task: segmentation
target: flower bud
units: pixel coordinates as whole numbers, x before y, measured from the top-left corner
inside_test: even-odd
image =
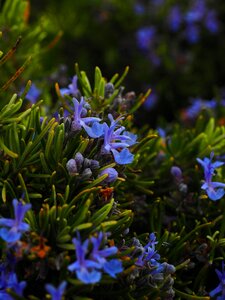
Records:
[[[76,152],[75,158],[74,158],[76,162],[78,170],[81,169],[84,159],[83,155],[79,152],[77,154]]]
[[[90,168],[91,162],[91,160],[86,158],[84,158],[83,167],[86,168]]]
[[[71,159],[67,162],[66,167],[70,175],[75,175],[73,174],[77,173],[77,165],[75,160],[73,159]]]
[[[105,87],[105,98],[108,98],[113,94],[114,90],[114,85],[110,82],[106,84]]]
[[[170,171],[171,171],[171,173],[175,179],[175,180],[179,182],[182,181],[182,172],[180,168],[176,166],[173,166]]]
[[[93,170],[98,169],[100,166],[98,161],[96,160],[92,160],[91,158],[90,163],[90,168]]]
[[[118,177],[118,172],[113,168],[108,168],[104,169],[104,170],[100,172],[99,176],[101,176],[105,174],[109,175],[108,176],[104,181],[104,182],[109,183],[114,182]]]
[[[86,168],[82,173],[81,175],[83,180],[89,179],[92,175],[92,172],[90,168]]]

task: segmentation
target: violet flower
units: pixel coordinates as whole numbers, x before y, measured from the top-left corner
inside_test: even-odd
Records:
[[[80,102],[75,98],[73,98],[74,108],[74,119],[72,123],[72,131],[78,131],[82,129],[83,128],[87,133],[90,137],[95,138],[100,137],[103,133],[103,125],[98,123],[101,119],[96,117],[85,117],[87,113],[87,109],[85,107],[87,103],[85,102],[83,97],[82,96]],[[90,127],[90,124],[92,124],[92,127]]]
[[[10,289],[19,296],[22,297],[23,297],[23,292],[26,286],[27,285],[25,281],[18,282],[18,281],[16,273],[12,272],[6,272],[5,268],[3,267],[1,267],[0,282],[0,299],[9,300],[13,300],[14,298],[7,293],[7,289]]]
[[[13,203],[15,219],[4,218],[0,218],[0,226],[4,228],[1,228],[0,231],[0,237],[5,241],[9,243],[11,243],[15,242],[21,238],[22,233],[29,230],[29,224],[23,222],[24,217],[27,211],[31,208],[31,204],[23,204],[16,199],[13,199]],[[4,227],[8,227],[9,228],[6,228]]]
[[[90,239],[86,239],[82,244],[79,237],[72,240],[75,246],[77,260],[73,263],[68,266],[68,269],[73,272],[74,270],[79,280],[86,284],[91,284],[96,283],[100,281],[102,275],[101,270],[103,270],[112,277],[115,278],[116,274],[122,272],[123,270],[121,261],[114,259],[108,261],[107,258],[112,255],[116,254],[118,250],[116,246],[108,247],[104,247],[104,235],[101,231],[97,237],[91,237]],[[87,249],[91,242],[92,244],[92,249]]]
[[[116,274],[121,272],[123,271],[122,262],[117,259],[113,259],[109,261],[108,262],[106,258],[117,253],[118,252],[118,248],[114,246],[108,247],[106,247],[102,249],[100,249],[104,239],[104,235],[103,232],[99,232],[98,236],[96,237],[91,237],[91,241],[93,245],[93,249],[91,254],[91,258],[99,263],[103,268],[105,272],[111,276],[111,277],[116,278]]]
[[[77,82],[78,78],[75,74],[75,76],[73,76],[72,81],[72,83],[68,85],[68,88],[61,88],[60,91],[61,95],[64,96],[66,94],[74,96],[76,96],[78,92]]]
[[[204,174],[205,180],[201,188],[206,191],[207,194],[210,199],[215,201],[221,199],[225,193],[224,188],[225,188],[225,184],[224,183],[216,182],[212,182],[212,177],[215,173],[214,172],[216,168],[220,167],[225,163],[218,161],[212,163],[212,159],[214,155],[213,151],[210,155],[210,158],[204,158],[203,160],[199,158],[197,158],[197,160],[203,168],[204,170]]]
[[[37,100],[41,94],[40,88],[39,90],[35,84],[32,84],[28,92],[25,97],[28,100],[33,104],[36,103]]]
[[[132,162],[133,160],[133,154],[131,154],[127,148],[128,147],[133,144],[136,143],[136,136],[134,135],[130,135],[130,133],[124,132],[125,128],[126,127],[120,126],[118,126],[118,122],[123,118],[119,118],[115,121],[110,113],[108,116],[111,122],[110,126],[109,126],[105,123],[103,124],[104,128],[104,143],[101,150],[102,154],[109,154],[111,151],[113,155],[115,160],[118,164],[128,164]],[[118,151],[119,148],[122,151]]]
[[[137,31],[136,36],[138,47],[142,50],[146,51],[150,49],[149,48],[153,43],[156,35],[156,31],[155,27],[151,26],[149,27],[145,27],[141,28]]]
[[[149,237],[149,241],[148,242],[144,247],[142,254],[138,257],[138,259],[135,264],[140,267],[143,267],[146,263],[151,265],[154,266],[158,263],[157,262],[160,258],[160,256],[155,249],[155,244],[157,244],[156,237],[154,233],[151,233]]]
[[[103,243],[104,237],[104,236],[103,232],[99,232],[98,236],[96,237],[94,237],[94,236],[90,238],[93,245],[93,248],[91,254],[91,259],[92,259],[98,262],[102,266],[105,264],[106,260],[107,257],[113,255],[117,253],[118,251],[117,247],[114,246],[106,248],[100,250],[101,247]]]
[[[101,277],[101,272],[96,270],[101,269],[101,265],[93,260],[87,259],[85,257],[88,251],[89,239],[85,240],[83,244],[81,243],[80,238],[76,238],[72,239],[73,244],[74,242],[76,254],[77,260],[73,263],[68,266],[68,270],[72,272],[75,271],[77,276],[79,280],[86,284],[90,284],[95,283],[100,281]]]

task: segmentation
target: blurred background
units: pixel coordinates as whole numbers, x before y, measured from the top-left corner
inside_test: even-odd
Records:
[[[175,0],[148,0],[144,1],[124,0],[69,0],[59,1],[53,0],[43,1],[39,0],[25,1],[26,5],[25,18],[29,26],[39,30],[37,35],[41,45],[25,47],[27,38],[25,29],[17,29],[17,33],[22,35],[24,47],[30,54],[48,49],[43,57],[39,57],[35,72],[26,74],[34,81],[40,82],[43,75],[50,76],[52,80],[57,79],[61,85],[67,86],[74,74],[74,63],[78,62],[81,69],[85,70],[90,77],[92,76],[95,66],[99,66],[105,76],[109,79],[117,72],[121,74],[127,65],[131,68],[124,83],[127,92],[134,91],[138,94],[151,88],[152,92],[137,116],[137,123],[149,123],[154,127],[163,120],[169,122],[178,119],[186,120],[192,117],[197,109],[202,106],[224,105],[225,95],[225,60],[224,56],[225,50],[225,2],[221,0],[216,1],[208,0],[179,1]],[[3,37],[3,42],[10,40],[7,34],[11,31],[6,28],[6,20],[4,20]],[[1,11],[4,7],[5,1],[1,1]]]

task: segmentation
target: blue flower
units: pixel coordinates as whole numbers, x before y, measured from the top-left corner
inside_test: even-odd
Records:
[[[179,30],[181,26],[182,20],[182,16],[179,6],[175,5],[177,6],[173,6],[170,11],[168,18],[168,21],[170,29],[175,32]]]
[[[0,237],[4,240],[9,243],[15,242],[21,238],[22,233],[29,230],[29,224],[23,222],[24,217],[27,211],[31,208],[31,204],[23,204],[16,199],[13,199],[13,203],[15,219],[1,218],[0,219],[0,226],[5,227],[10,227],[8,228],[1,228],[0,231]]]
[[[151,93],[150,94],[145,101],[143,105],[147,110],[149,110],[153,109],[156,105],[158,101],[158,96],[154,90],[152,89]]]
[[[144,247],[142,254],[138,257],[138,259],[135,264],[138,266],[143,267],[146,265],[146,264],[155,267],[153,266],[158,266],[158,262],[157,262],[160,258],[160,256],[155,249],[155,244],[157,244],[156,237],[154,233],[151,233],[149,237],[149,241],[148,242]]]
[[[222,262],[222,272],[217,269],[215,270],[220,281],[219,285],[213,290],[209,293],[210,297],[214,297],[216,294],[221,293],[221,296],[218,296],[217,299],[221,299],[221,300],[225,299],[225,277],[224,262]]]
[[[204,170],[204,173],[205,181],[201,187],[201,188],[207,192],[208,196],[210,199],[215,201],[220,199],[221,198],[222,198],[225,193],[224,188],[225,188],[225,184],[224,183],[216,182],[212,182],[212,177],[215,173],[214,172],[216,168],[220,167],[225,163],[218,161],[212,163],[212,159],[214,155],[213,151],[210,156],[210,158],[204,158],[204,160],[202,160],[199,158],[197,158],[197,161],[200,163]]]
[[[114,246],[102,249],[101,250],[99,249],[103,243],[104,236],[103,232],[99,232],[98,236],[96,237],[91,237],[91,241],[93,245],[93,248],[91,254],[91,258],[101,264],[102,267],[106,262],[107,260],[105,259],[109,256],[116,254],[118,251],[117,247]]]
[[[2,268],[0,276],[0,299],[5,300],[13,300],[14,298],[10,296],[7,292],[7,289],[10,289],[19,296],[23,297],[23,292],[26,286],[26,282],[24,281],[18,282],[17,275],[13,272],[6,272],[5,268]]]
[[[71,271],[75,271],[77,276],[79,280],[86,284],[96,283],[100,281],[102,275],[101,270],[104,270],[106,273],[115,278],[115,275],[123,271],[122,264],[119,260],[115,259],[108,261],[107,260],[108,257],[117,253],[118,249],[114,246],[110,247],[104,247],[105,240],[105,236],[101,231],[97,237],[92,237],[86,240],[82,244],[79,237],[78,239],[74,238],[73,242],[75,246],[77,260],[67,267]],[[92,242],[92,249],[88,251],[88,247]],[[88,256],[88,258],[85,257]]]
[[[217,102],[214,99],[210,100],[204,100],[197,98],[196,99],[192,99],[192,103],[185,111],[185,115],[188,119],[192,119],[196,118],[202,109],[213,109],[217,106]]]
[[[36,103],[36,102],[39,97],[41,93],[40,89],[37,88],[35,84],[32,84],[28,92],[25,97],[27,99],[33,104]]]
[[[102,154],[109,154],[111,151],[113,155],[115,160],[118,164],[128,164],[132,162],[133,160],[133,154],[131,154],[127,148],[135,143],[136,143],[136,135],[131,134],[126,131],[124,131],[125,129],[126,128],[122,126],[118,126],[118,122],[123,118],[119,118],[115,121],[110,113],[108,116],[111,122],[110,126],[109,126],[105,123],[103,124],[104,128],[104,142],[101,150]],[[119,148],[122,151],[118,151]]]
[[[73,98],[74,108],[74,119],[72,123],[72,130],[74,131],[78,131],[84,128],[84,129],[90,137],[95,138],[100,137],[103,133],[103,125],[98,123],[101,119],[96,117],[85,117],[87,113],[86,105],[87,103],[85,102],[83,97],[82,96],[80,102],[75,98]],[[92,124],[92,128],[88,125],[86,124]]]
[[[186,16],[186,21],[189,23],[193,23],[191,24],[201,21],[204,16],[206,12],[205,0],[195,0],[191,8],[187,13]]]
[[[87,253],[88,249],[89,241],[88,239],[84,241],[83,245],[78,237],[78,239],[75,238],[71,241],[74,243],[75,247],[76,254],[77,260],[73,263],[68,266],[69,271],[71,271],[71,272],[75,271],[77,276],[79,280],[86,284],[90,284],[99,282],[101,278],[101,272],[96,270],[97,269],[101,269],[101,265],[98,263],[92,260],[86,259],[85,257]]]
[[[125,130],[122,134],[122,136],[125,136],[126,138],[126,143],[130,146],[131,146],[137,143],[137,135],[134,134],[130,132],[126,131]]]
[[[64,96],[66,94],[74,96],[76,96],[78,92],[77,81],[78,79],[76,75],[74,76],[73,77],[72,82],[73,83],[69,84],[68,88],[61,88],[60,91],[61,95]]]
[[[117,259],[113,259],[109,261],[106,260],[106,258],[117,253],[118,251],[117,247],[114,246],[108,247],[101,249],[100,248],[104,240],[104,236],[103,232],[99,232],[98,236],[96,237],[91,237],[91,240],[93,245],[93,249],[91,254],[91,258],[101,264],[105,272],[115,279],[115,275],[123,271],[122,262]]]
[[[151,26],[152,27],[144,27],[138,30],[136,34],[137,43],[139,48],[146,51],[147,50],[149,50],[149,48],[153,43],[156,35],[156,31],[155,27]]]
[[[108,262],[106,261],[103,266],[104,271],[111,276],[111,277],[116,278],[116,274],[121,273],[123,270],[122,262],[117,259],[113,259]]]
[[[67,284],[66,281],[64,281],[57,287],[59,288],[55,288],[53,285],[49,284],[46,284],[45,287],[48,292],[51,296],[51,299],[54,300],[61,300],[65,290]]]
[[[135,155],[131,154],[127,148],[125,148],[121,151],[120,152],[114,149],[112,149],[112,152],[114,156],[114,158],[116,162],[117,163],[122,165],[124,164],[128,164],[132,163],[134,156]]]

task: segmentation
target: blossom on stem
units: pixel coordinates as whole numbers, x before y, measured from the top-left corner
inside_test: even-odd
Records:
[[[138,257],[138,259],[135,264],[140,267],[143,267],[146,263],[152,266],[155,266],[159,263],[157,262],[160,258],[160,256],[155,249],[155,244],[157,244],[156,237],[154,233],[151,233],[149,237],[149,239],[148,243],[144,246],[142,254]]]
[[[31,204],[23,204],[16,199],[13,199],[13,203],[15,219],[5,218],[0,218],[0,226],[4,228],[1,228],[0,231],[0,237],[4,240],[9,243],[11,243],[15,242],[21,238],[22,233],[29,230],[29,224],[23,222],[24,217],[27,211],[31,208]],[[8,227],[9,228],[6,228],[4,227]]]
[[[117,120],[114,120],[112,115],[110,113],[108,116],[111,123],[109,127],[106,123],[103,124],[104,128],[104,142],[101,150],[102,154],[109,154],[111,151],[113,155],[115,160],[118,164],[128,164],[132,162],[133,160],[133,154],[131,154],[127,148],[128,147],[136,143],[136,135],[127,132],[123,126],[119,126],[118,123],[122,118],[118,118]]]
[[[96,117],[85,117],[87,113],[86,105],[87,103],[85,102],[83,97],[82,96],[80,102],[75,98],[73,98],[74,110],[74,119],[72,123],[72,131],[78,131],[82,129],[83,128],[87,133],[90,137],[95,138],[100,137],[103,133],[103,125],[98,123],[101,119]],[[91,123],[92,127],[89,127]]]
[[[199,158],[197,158],[197,160],[200,164],[203,167],[205,180],[201,188],[206,191],[207,194],[210,199],[215,201],[221,199],[225,193],[224,188],[225,188],[225,184],[224,183],[216,182],[212,182],[212,177],[215,173],[214,172],[216,168],[220,167],[225,163],[218,161],[212,163],[212,159],[214,155],[213,151],[210,155],[210,158],[204,158],[203,160]]]
[[[122,264],[118,259],[113,259],[109,261],[106,260],[106,258],[117,253],[118,251],[117,247],[113,246],[100,249],[102,244],[104,240],[104,236],[103,232],[99,232],[98,236],[96,237],[91,237],[91,241],[93,245],[92,253],[91,254],[91,258],[99,263],[103,267],[104,271],[112,277],[115,278],[117,273],[119,273],[123,271]]]
[[[71,240],[74,244],[76,253],[77,260],[73,263],[68,266],[69,271],[73,272],[74,270],[79,280],[87,284],[90,284],[95,283],[100,281],[101,277],[101,273],[97,270],[101,268],[101,265],[98,263],[92,260],[88,259],[85,258],[86,255],[88,250],[89,240],[85,240],[83,244],[81,243],[80,238],[75,238]]]
[[[123,271],[122,264],[120,260],[116,259],[107,260],[109,256],[116,254],[118,250],[116,246],[109,247],[105,247],[104,242],[105,244],[105,236],[107,235],[102,232],[98,232],[100,233],[95,237],[91,237],[90,239],[86,239],[82,244],[79,237],[72,240],[75,246],[77,260],[67,267],[71,271],[75,271],[77,276],[79,280],[86,284],[90,284],[99,282],[102,275],[101,270],[103,270],[109,275],[114,278],[115,278],[117,274]],[[92,244],[91,250],[87,248]]]

